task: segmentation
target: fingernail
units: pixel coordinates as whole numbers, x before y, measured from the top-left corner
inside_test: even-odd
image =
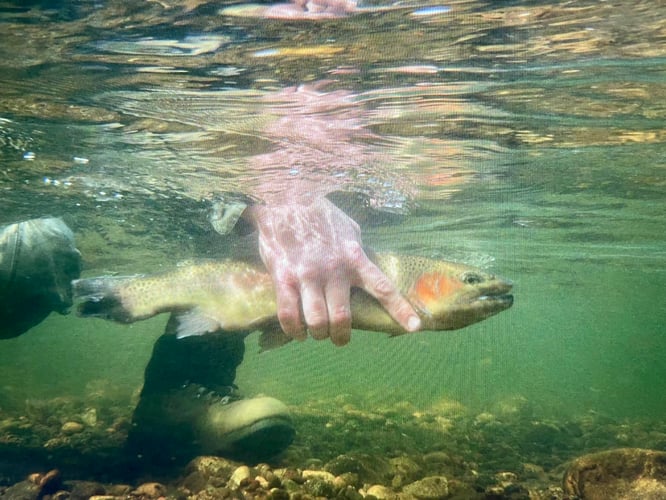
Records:
[[[420,329],[421,325],[421,321],[419,317],[417,316],[411,316],[408,321],[407,326],[408,324],[408,331],[413,332],[414,332]]]

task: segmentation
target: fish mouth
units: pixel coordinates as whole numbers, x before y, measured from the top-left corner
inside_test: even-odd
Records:
[[[505,308],[511,307],[513,305],[514,297],[512,294],[495,294],[491,295],[487,293],[486,295],[482,295],[476,298],[473,302],[491,302],[498,305],[501,305]]]
[[[498,283],[493,284],[495,285],[484,290],[480,290],[478,295],[470,301],[484,307],[492,307],[502,309],[510,308],[513,304],[514,298],[513,294],[510,293],[513,287],[513,282],[506,280],[502,280]]]

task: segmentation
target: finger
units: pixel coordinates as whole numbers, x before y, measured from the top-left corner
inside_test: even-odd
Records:
[[[300,303],[298,291],[295,287],[283,284],[276,288],[277,313],[279,322],[284,332],[289,336],[298,340],[305,340],[307,337],[300,311]]]
[[[327,308],[329,323],[329,334],[332,341],[335,345],[340,346],[346,345],[350,341],[351,335],[351,327],[352,323],[350,303],[350,284],[347,279],[341,278],[329,281],[325,288],[325,297]]]
[[[328,325],[329,323],[325,298],[322,290],[317,286],[310,284],[306,284],[301,286],[301,299],[303,310],[303,316],[309,333],[316,339],[320,340],[329,337]]]
[[[369,259],[365,259],[364,263],[359,267],[358,272],[364,290],[365,290],[378,300],[391,316],[395,320],[407,331],[412,332],[419,330],[421,326],[421,320],[412,306],[383,272],[373,263]]]

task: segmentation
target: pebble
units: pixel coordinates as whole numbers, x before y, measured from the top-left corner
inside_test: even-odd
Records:
[[[398,498],[398,495],[389,488],[382,485],[377,484],[370,487],[366,490],[366,495],[371,495],[375,497],[380,500],[393,500]]]
[[[316,478],[327,482],[334,483],[335,477],[331,472],[318,470],[306,470],[308,469],[302,471],[302,477],[307,480],[308,479]]]
[[[236,468],[232,474],[227,485],[231,488],[236,488],[240,487],[241,483],[245,480],[249,479],[251,476],[251,472],[249,466],[243,465]]]
[[[78,422],[73,421],[69,421],[64,423],[61,427],[61,432],[65,434],[70,435],[76,434],[82,432],[84,429],[84,425]]]
[[[334,488],[338,489],[342,489],[348,486],[348,484],[344,478],[340,476],[335,476],[333,481],[332,484]]]
[[[262,476],[257,476],[256,475],[255,480],[259,485],[261,488],[265,489],[269,489],[269,481],[265,478]]]
[[[228,478],[231,474],[239,465],[239,464],[221,457],[211,456],[199,456],[190,461],[187,467],[187,472],[200,472],[205,478],[216,477],[221,477]]]

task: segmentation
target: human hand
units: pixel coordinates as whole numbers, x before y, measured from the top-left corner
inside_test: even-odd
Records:
[[[330,338],[334,344],[341,346],[349,343],[351,331],[350,287],[362,288],[377,299],[395,320],[408,331],[417,331],[420,326],[420,319],[412,307],[391,282],[367,256],[362,247],[359,226],[325,197],[307,200],[295,200],[279,205],[255,205],[246,209],[244,217],[258,229],[260,253],[263,261],[272,276],[276,290],[278,318],[285,333],[291,337],[302,340],[306,338],[308,332],[316,339]]]

